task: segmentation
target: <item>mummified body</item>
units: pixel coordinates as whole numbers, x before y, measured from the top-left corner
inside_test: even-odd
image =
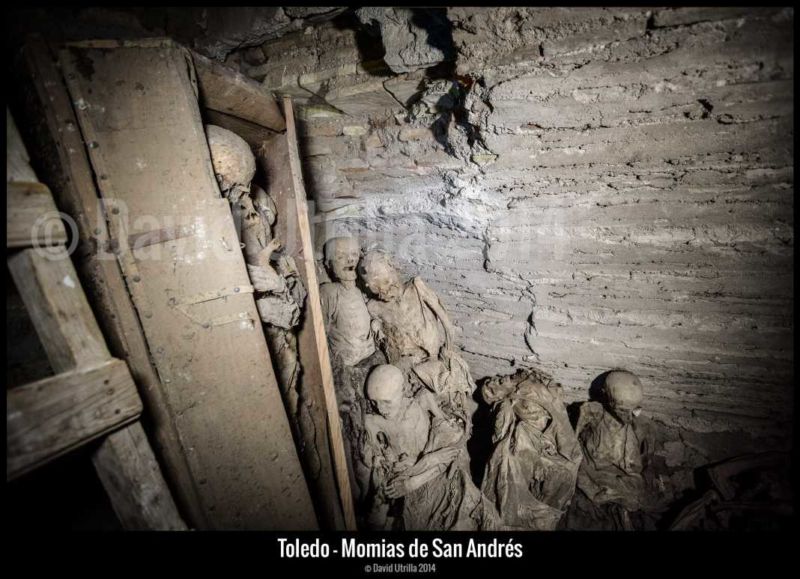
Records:
[[[378,342],[385,353],[389,362],[414,376],[435,394],[437,404],[446,414],[459,418],[464,422],[467,432],[471,432],[471,417],[476,408],[472,395],[476,387],[465,361],[455,352],[453,340],[453,326],[438,297],[420,278],[416,277],[404,283],[386,253],[371,252],[364,256],[359,266],[359,271],[366,286],[376,296],[367,303]]]
[[[324,248],[325,264],[332,281],[321,285],[320,294],[323,309],[326,319],[326,329],[333,357],[340,359],[343,365],[354,366],[366,359],[375,351],[375,344],[365,297],[356,285],[356,270],[361,254],[361,249],[357,239],[350,237],[338,237],[327,241]]]
[[[355,502],[358,507],[362,503],[366,489],[361,487],[359,482],[365,479],[364,473],[357,473],[364,465],[352,457],[358,456],[358,442],[362,436],[366,406],[364,386],[369,369],[386,361],[376,350],[370,315],[367,309],[365,297],[356,285],[356,267],[361,256],[361,249],[357,239],[349,237],[338,237],[327,241],[324,247],[324,262],[331,281],[320,286],[320,296],[330,351],[348,462]]]
[[[558,525],[574,493],[577,474],[582,457],[580,446],[571,425],[557,385],[548,387],[534,371],[521,370],[514,375],[488,381],[482,388],[483,399],[492,406],[494,417],[493,451],[486,468],[482,488],[484,494],[498,508],[504,530],[553,530]]]
[[[654,499],[649,494],[644,475],[645,459],[649,452],[649,438],[644,423],[639,417],[643,395],[641,383],[636,375],[623,371],[614,371],[607,374],[602,389],[602,402],[591,401],[581,404],[576,430],[585,457],[578,473],[576,499],[569,515],[570,528],[585,528],[627,530],[647,528],[647,512],[654,507]]]
[[[320,468],[320,461],[316,449],[316,432],[306,398],[298,389],[300,370],[295,331],[307,293],[292,258],[281,254],[275,261],[273,255],[281,250],[281,243],[273,237],[271,227],[278,218],[274,201],[260,188],[251,183],[255,173],[255,159],[247,143],[236,134],[217,126],[208,125],[206,129],[213,166],[221,191],[230,202],[232,214],[242,243],[249,276],[255,292],[256,303],[264,328],[265,336],[278,373],[278,380],[293,430],[310,476],[317,478]]]
[[[361,446],[361,458],[369,472],[368,490],[369,512],[366,523],[371,529],[422,530],[475,530],[496,528],[497,514],[470,479],[465,443],[466,433],[460,421],[435,414],[428,409],[435,405],[430,399],[433,394],[423,389],[413,398],[405,393],[405,374],[393,365],[382,365],[374,368],[367,381],[367,395],[376,411],[365,416],[365,430]]]

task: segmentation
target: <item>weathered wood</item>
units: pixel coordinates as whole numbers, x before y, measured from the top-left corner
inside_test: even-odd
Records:
[[[142,411],[141,401],[124,361],[112,360],[93,368],[66,372],[7,391],[7,479],[12,479],[123,425],[136,419]]]
[[[30,164],[28,154],[9,109],[7,107],[7,138],[6,142],[7,146],[6,152],[7,158],[7,182],[17,181],[28,182],[36,182],[38,179]]]
[[[62,221],[49,190],[45,185],[37,182],[28,182],[14,181],[7,183],[7,248],[37,247],[66,244],[68,238],[66,229]]]
[[[328,522],[333,520],[334,511],[341,511],[346,529],[356,529],[343,443],[323,321],[309,224],[307,203],[300,168],[291,102],[287,100],[284,104],[288,129],[286,134],[278,135],[263,144],[257,151],[258,159],[264,169],[267,179],[266,188],[276,201],[278,216],[275,231],[288,253],[295,259],[301,277],[308,291],[305,314],[298,335],[298,351],[303,370],[300,380],[300,388],[311,395],[314,402],[313,420],[319,433],[324,433],[329,446],[320,456],[326,458],[324,467],[334,471],[318,481],[318,492],[329,499],[335,495],[338,509],[327,505]],[[331,477],[336,486],[330,486]],[[328,388],[333,397],[329,397]]]
[[[28,119],[38,119],[34,140],[41,147],[30,152],[46,170],[42,177],[50,184],[59,206],[77,221],[80,250],[72,255],[84,288],[90,295],[95,314],[113,355],[126,361],[148,409],[150,432],[164,462],[165,471],[175,493],[175,498],[193,526],[206,527],[205,517],[173,416],[166,401],[165,389],[152,363],[141,326],[127,289],[116,257],[104,251],[110,244],[106,221],[94,183],[94,178],[64,81],[49,50],[41,38],[31,38],[24,47],[18,77],[27,94],[24,103]]]
[[[335,467],[330,448],[324,396],[321,389],[321,375],[313,332],[312,318],[308,314],[309,298],[305,298],[306,313],[302,316],[297,336],[297,354],[302,370],[298,379],[297,389],[306,403],[311,425],[306,422],[298,426],[304,439],[298,441],[300,454],[321,524],[325,529],[342,529],[345,523],[337,488]],[[289,163],[287,139],[285,134],[280,134],[262,144],[255,154],[266,175],[265,188],[275,201],[277,209],[277,220],[273,229],[275,237],[283,244],[285,253],[294,258],[304,285],[308,288],[303,263],[303,245],[298,235],[297,203],[294,196],[293,181],[289,170]]]
[[[110,359],[110,354],[81,287],[76,273],[66,249],[62,246],[48,249],[46,254],[43,250],[29,249],[22,250],[8,259],[8,266],[53,368],[57,372],[78,368],[85,368],[100,364]]]
[[[318,357],[329,429],[329,441],[333,455],[340,498],[348,530],[356,530],[356,524],[346,458],[337,401],[319,292],[319,283],[317,278],[306,193],[302,176],[294,114],[291,98],[285,97],[283,101],[285,115],[287,120],[287,138],[289,158],[289,165],[297,207],[297,215],[299,230],[299,237],[302,244],[302,263],[300,267],[304,270],[308,293],[308,313],[312,321],[316,353]]]
[[[252,147],[256,148],[276,134],[275,132],[254,123],[246,121],[238,117],[230,115],[209,109],[204,109],[204,117],[207,123],[219,126],[229,130],[240,136]]]
[[[251,79],[219,63],[193,52],[192,56],[195,66],[198,85],[202,104],[206,108],[237,117],[277,132],[285,130],[285,121],[274,98],[257,83]]]
[[[18,286],[32,291],[25,297],[32,320],[40,337],[47,336],[56,344],[47,352],[51,367],[63,373],[37,383],[8,391],[9,425],[7,476],[17,476],[130,421],[142,412],[141,400],[125,363],[111,358],[64,247],[56,247],[47,252],[28,250],[22,252],[9,261],[9,269],[15,272]],[[108,489],[112,504],[118,513],[126,513],[121,519],[125,528],[185,529],[140,424],[135,423],[103,438],[93,457],[106,488],[113,482],[113,489]],[[41,183],[7,182],[9,214],[15,213],[14,226],[26,219],[34,231],[42,218],[55,219],[63,235],[55,243],[67,241],[64,228],[58,216],[50,190]],[[133,498],[139,496],[145,480],[149,494],[159,499],[150,505],[141,504]],[[107,410],[108,404],[102,404],[102,396],[112,397],[118,389],[122,391],[113,405],[113,415]],[[32,239],[39,246],[52,242],[51,232],[44,228],[45,239]],[[27,162],[27,151],[17,133],[15,149],[23,152]],[[69,291],[46,284],[58,279]],[[121,446],[122,442],[135,437],[136,445]],[[85,389],[103,382],[96,392]],[[53,301],[42,301],[42,295],[53,296]],[[118,455],[125,464],[117,464],[112,460]],[[72,388],[76,378],[81,381],[80,388]],[[95,365],[101,358],[107,362],[99,367]],[[114,452],[117,447],[125,448],[126,453]],[[87,334],[69,335],[76,330]]]
[[[186,525],[178,515],[172,496],[168,491],[159,468],[140,423],[136,422],[128,427],[108,435],[92,458],[96,470],[103,485],[111,500],[112,505],[124,528],[131,530],[186,530]]]
[[[72,47],[60,56],[72,100],[89,105],[78,109],[78,118],[95,173],[107,178],[97,180],[104,200],[124,204],[120,213],[110,212],[110,235],[120,246],[120,262],[157,368],[165,388],[165,398],[187,452],[189,466],[210,528],[299,529],[316,528],[316,522],[285,414],[252,295],[246,291],[249,281],[226,199],[220,197],[183,51],[177,48],[128,47],[106,50]],[[127,236],[168,226],[193,226],[194,235],[151,246],[134,254],[127,245]],[[204,299],[209,293],[223,291],[217,299]]]
[[[15,248],[63,244],[67,239],[66,230],[58,214],[50,192],[45,185],[41,184],[30,164],[29,155],[10,112],[7,107],[7,138],[6,142],[7,172],[7,248]]]

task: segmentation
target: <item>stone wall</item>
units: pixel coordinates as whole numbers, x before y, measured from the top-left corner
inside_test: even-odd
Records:
[[[601,9],[597,8],[447,8],[456,59],[428,69],[395,75],[381,58],[380,39],[373,31],[332,21],[262,45],[263,58],[250,52],[241,69],[276,93],[293,95],[298,101],[306,183],[317,204],[317,246],[335,234],[351,233],[392,252],[407,273],[421,276],[438,292],[460,330],[459,341],[477,379],[532,364],[556,376],[572,400],[585,400],[590,382],[603,371],[622,366],[643,378],[648,413],[694,446],[711,448],[705,459],[781,445],[761,437],[785,435],[791,415],[793,375],[793,10],[776,8]]]

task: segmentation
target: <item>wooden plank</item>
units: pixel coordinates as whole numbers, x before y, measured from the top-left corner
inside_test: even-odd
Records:
[[[40,183],[30,164],[28,152],[20,135],[13,117],[7,107],[7,248],[15,248],[64,244],[67,239],[66,230],[61,220],[48,188]]]
[[[355,517],[339,413],[321,305],[308,212],[307,197],[303,181],[298,148],[297,134],[291,98],[286,96],[283,101],[287,124],[287,138],[290,168],[297,207],[297,214],[300,240],[302,244],[302,268],[305,273],[305,280],[308,291],[308,312],[312,321],[317,357],[319,363],[329,429],[329,441],[333,455],[340,498],[348,530],[356,530]]]
[[[49,190],[45,185],[37,182],[25,182],[16,181],[7,183],[7,248],[38,247],[65,244],[68,239],[66,230]]]
[[[64,81],[49,50],[42,39],[33,37],[23,46],[23,57],[19,62],[18,86],[25,95],[23,102],[27,118],[40,120],[28,125],[36,128],[33,141],[41,148],[31,150],[31,155],[41,157],[39,165],[44,168],[43,178],[50,184],[59,206],[77,221],[79,246],[73,257],[79,276],[91,299],[95,314],[113,355],[126,361],[148,409],[149,427],[179,505],[194,526],[204,528],[208,526],[196,486],[174,418],[166,399],[165,389],[152,362],[140,323],[129,294],[117,258],[102,249],[110,245],[106,221],[94,182],[94,177]]]
[[[88,105],[76,110],[95,173],[107,177],[97,181],[105,202],[121,204],[124,210],[109,213],[111,237],[120,244],[119,260],[165,391],[166,401],[187,454],[188,462],[210,529],[314,529],[317,525],[251,293],[235,290],[250,286],[227,201],[220,198],[195,97],[182,49],[129,47],[105,50],[73,47],[61,53],[61,63],[73,101]],[[167,226],[194,226],[194,235],[151,246],[134,254],[127,245],[128,236]],[[201,297],[216,292],[219,298],[209,300]]]
[[[11,479],[40,466],[59,456],[136,419],[142,411],[141,401],[124,361],[112,360],[89,369],[66,372],[7,391],[7,479]]]
[[[204,109],[204,118],[208,124],[213,124],[229,130],[242,137],[251,147],[256,148],[276,134],[275,131],[270,130],[254,123],[249,122],[234,116],[209,109]]]
[[[81,287],[66,248],[57,247],[46,250],[26,249],[8,258],[8,266],[53,368],[57,372],[101,364],[110,358],[110,354]]]
[[[355,530],[356,526],[338,410],[321,307],[309,221],[306,194],[302,180],[291,100],[287,98],[283,101],[287,124],[287,134],[274,137],[258,150],[258,157],[267,176],[267,190],[274,197],[278,211],[278,220],[276,224],[276,235],[283,243],[286,251],[295,259],[300,275],[308,291],[306,310],[298,336],[299,357],[302,365],[301,388],[313,395],[316,413],[314,417],[318,431],[327,433],[328,447],[340,507],[344,517],[345,528]]]
[[[128,427],[108,435],[92,458],[96,470],[103,485],[111,500],[112,505],[124,528],[130,530],[186,530],[186,525],[179,516],[173,499],[166,486],[141,424],[138,421]]]
[[[306,313],[301,319],[297,334],[298,357],[302,370],[298,379],[297,389],[306,403],[308,421],[300,421],[298,426],[303,438],[300,445],[300,454],[321,524],[326,529],[341,529],[346,525],[337,489],[335,467],[330,448],[324,396],[321,387],[322,381],[311,316]],[[275,236],[284,246],[284,252],[294,258],[304,285],[308,287],[303,262],[303,245],[298,235],[297,205],[294,194],[293,182],[289,169],[289,158],[286,134],[279,134],[258,149],[256,155],[266,176],[265,188],[275,201],[277,212],[277,218],[273,231]],[[308,297],[305,303],[306,312],[310,306]]]
[[[206,108],[237,117],[278,132],[285,130],[285,121],[273,96],[253,80],[221,64],[192,51],[201,101]]]
[[[17,181],[28,182],[34,182],[38,181],[37,177],[31,166],[27,151],[9,109],[7,107],[7,174],[7,182]]]

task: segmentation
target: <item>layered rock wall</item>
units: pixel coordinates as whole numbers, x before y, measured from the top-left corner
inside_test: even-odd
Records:
[[[242,69],[274,92],[293,95],[298,102],[307,187],[315,198],[318,247],[330,236],[350,233],[393,252],[407,273],[422,276],[441,297],[460,331],[459,341],[476,377],[510,372],[514,366],[534,365],[556,376],[573,400],[585,400],[590,382],[605,370],[621,366],[641,376],[649,414],[688,441],[698,434],[720,455],[765,447],[760,437],[786,434],[791,414],[793,383],[793,10],[776,8],[603,9],[599,8],[447,8],[451,37],[430,43],[455,48],[455,58],[428,69],[397,75],[380,58],[380,35],[331,22],[263,44],[264,61]],[[732,444],[732,436],[752,441]]]

